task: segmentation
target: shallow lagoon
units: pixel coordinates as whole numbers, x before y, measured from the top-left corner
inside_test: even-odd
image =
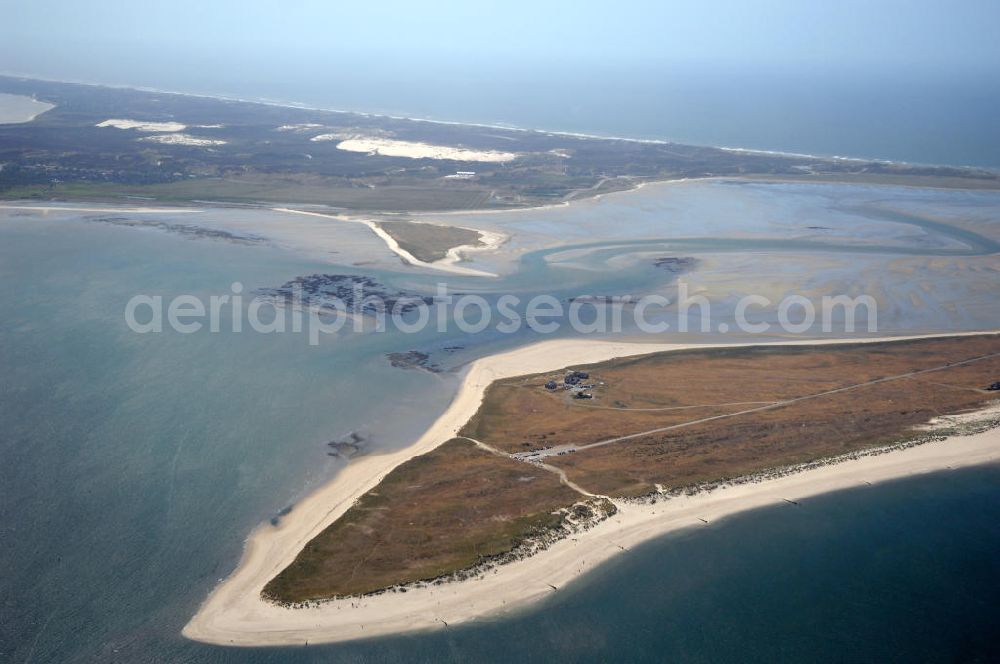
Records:
[[[910,330],[996,327],[997,258],[944,229],[847,213],[834,207],[871,205],[891,194],[891,209],[922,215],[995,239],[997,195],[875,188],[872,192],[835,189],[695,183],[662,201],[653,187],[567,208],[460,217],[463,224],[504,228],[516,234],[500,256],[476,261],[508,267],[501,280],[448,277],[407,269],[360,225],[292,226],[268,211],[205,211],[197,225],[261,234],[268,242],[248,244],[106,223],[91,213],[0,211],[0,304],[1,445],[0,496],[5,522],[2,653],[6,659],[44,661],[108,659],[229,660],[234,652],[187,643],[178,632],[210,587],[233,567],[246,533],[334,474],[341,462],[327,455],[326,441],[361,430],[377,449],[406,445],[444,408],[457,384],[463,361],[528,341],[531,334],[348,335],[311,347],[303,336],[242,334],[135,335],[122,320],[123,305],[132,294],[227,293],[233,280],[253,289],[277,286],[298,275],[322,273],[367,274],[400,289],[429,293],[443,277],[454,293],[555,292],[561,299],[582,293],[658,292],[678,278],[650,265],[656,255],[695,255],[703,262],[688,278],[719,293],[796,288],[810,291],[876,285],[888,305],[889,329]],[[608,656],[621,634],[639,640],[648,659],[666,651],[695,659],[722,656],[741,638],[739,630],[694,639],[691,615],[726,624],[743,624],[742,591],[705,567],[705,549],[684,550],[686,538],[662,546],[677,547],[667,571],[655,556],[626,556],[605,574],[588,577],[544,612],[449,633],[303,651],[238,652],[261,661],[298,655],[353,659],[489,659],[499,638],[528,659],[557,651],[583,658]],[[870,527],[845,515],[801,525],[780,550],[800,561],[803,578],[826,578],[835,559],[811,556],[811,528],[860,548]],[[924,533],[903,526],[899,541],[925,547],[923,536],[964,543],[998,520],[987,510],[968,510],[968,527]],[[445,373],[392,368],[384,354],[411,349],[429,351]],[[836,226],[835,248],[780,244],[813,241],[811,237],[790,236],[790,224]],[[774,519],[747,515],[744,529],[719,525],[717,545],[740,551],[747,533]],[[972,474],[939,491],[955,497],[954,510],[969,496],[995,501]],[[785,620],[793,588],[777,586],[767,591],[767,620]],[[887,487],[858,498],[877,522],[897,494]],[[841,605],[824,605],[811,615],[797,599],[796,619],[823,621]],[[914,524],[936,523],[930,502],[915,508]],[[674,242],[681,234],[733,243],[728,246]],[[765,570],[769,556],[750,553],[746,570]],[[642,616],[629,609],[632,592],[645,592]],[[713,210],[714,224],[699,225],[697,211]],[[946,580],[956,568],[949,562],[934,572]],[[591,245],[613,234],[616,248]],[[718,240],[746,229],[759,236]],[[927,570],[903,570],[915,584]],[[193,215],[176,214],[171,221],[191,225]],[[620,610],[606,610],[609,593],[621,603]],[[986,580],[996,570],[976,561]],[[648,587],[661,588],[664,597],[649,596]],[[619,221],[608,227],[609,208]]]

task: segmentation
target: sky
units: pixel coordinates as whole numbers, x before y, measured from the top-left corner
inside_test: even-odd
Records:
[[[416,117],[787,151],[1000,167],[1000,0],[465,0],[349,0],[99,0],[0,0],[0,73],[55,80],[145,88]]]
[[[291,62],[303,58],[347,58],[359,66],[367,59],[411,65],[416,61],[447,64],[450,59],[502,61],[512,66],[547,66],[706,63],[724,67],[782,68],[795,66],[870,67],[997,68],[1000,63],[1000,3],[996,0],[837,0],[717,0],[636,2],[628,0],[421,2],[415,1],[321,2],[316,0],[160,1],[0,0],[0,71],[54,75],[104,67],[117,57],[157,66],[200,59],[207,67],[234,67],[266,59]]]

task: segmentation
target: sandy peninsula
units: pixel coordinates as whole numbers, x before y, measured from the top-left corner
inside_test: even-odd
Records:
[[[266,583],[294,560],[303,547],[402,462],[429,451],[451,438],[478,409],[486,389],[494,380],[640,354],[695,348],[718,348],[753,345],[810,345],[867,342],[978,334],[968,333],[867,339],[802,340],[755,344],[653,344],[586,340],[551,340],[477,360],[468,368],[463,384],[448,409],[411,447],[387,454],[362,457],[352,463],[334,479],[304,500],[278,526],[262,525],[249,536],[239,567],[214,589],[182,632],[190,639],[223,645],[260,646],[332,642],[418,630],[440,628],[525,607],[630,546],[675,530],[694,527],[741,511],[914,474],[1000,461],[1000,429],[950,438],[884,454],[862,456],[759,482],[743,484],[649,505],[615,501],[620,513],[575,538],[563,540],[534,556],[502,566],[479,578],[356,599],[328,601],[315,608],[286,608],[263,600],[260,593]]]
[[[489,252],[497,249],[507,241],[508,237],[502,233],[483,230],[478,230],[479,234],[479,244],[475,245],[460,245],[449,249],[446,257],[438,261],[435,261],[432,265],[439,267],[445,266],[450,267],[461,267],[456,265],[460,261],[465,259],[468,254],[481,253]],[[498,276],[492,273],[488,273],[484,271],[480,271],[484,275]]]
[[[369,219],[287,208],[271,208],[278,212],[326,218],[337,221],[362,224],[366,226],[385,243],[388,248],[405,262],[416,267],[420,267],[464,276],[497,277],[497,274],[464,266],[458,265],[464,254],[489,251],[498,248],[507,238],[503,234],[485,231],[480,231],[480,244],[475,246],[465,245],[450,248],[446,257],[438,261],[428,262],[419,259],[405,249],[375,221]]]

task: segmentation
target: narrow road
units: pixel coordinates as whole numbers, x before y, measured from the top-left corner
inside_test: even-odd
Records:
[[[680,406],[644,408],[634,408],[596,405],[585,403],[580,403],[579,400],[574,400],[569,403],[576,407],[624,412],[658,412],[696,409],[745,405],[775,404],[775,401],[754,401],[734,402],[710,404],[700,404]]]
[[[566,474],[562,469],[540,462],[533,462],[534,465],[554,474],[558,476],[562,484],[586,497],[605,497],[589,492],[568,478]],[[486,444],[478,440],[465,436],[455,436],[458,438],[472,442],[478,447],[497,456],[520,461],[525,461],[515,455],[510,454]]]
[[[590,449],[668,431],[710,422],[779,408],[809,400],[849,391],[877,384],[910,378],[920,375],[936,372],[985,360],[1000,357],[999,352],[934,367],[876,379],[799,397],[771,403],[767,405],[726,414],[722,414],[621,436],[583,445],[562,445],[540,450],[510,454],[511,457],[519,460],[537,462],[547,457]]]

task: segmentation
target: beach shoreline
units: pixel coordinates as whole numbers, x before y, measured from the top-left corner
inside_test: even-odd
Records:
[[[201,99],[205,99],[344,115],[352,115],[367,118],[380,118],[446,126],[468,127],[591,140],[653,145],[682,145],[723,150],[729,152],[827,160],[871,162],[917,166],[948,166],[958,168],[972,168],[996,172],[1000,169],[989,167],[921,162],[855,155],[841,155],[783,150],[717,145],[678,138],[628,136],[523,126],[507,123],[494,123],[469,120],[448,120],[415,115],[408,115],[384,111],[356,110],[262,97],[246,97],[222,93],[199,93],[147,86],[101,83],[87,80],[51,78],[22,72],[0,71],[0,77],[9,78],[15,80],[74,85],[110,90],[123,90]]]
[[[347,223],[358,223],[366,226],[385,243],[388,249],[410,265],[465,276],[490,277],[499,277],[494,273],[457,265],[463,254],[471,250],[488,251],[498,248],[507,238],[501,234],[476,229],[483,243],[482,247],[472,247],[465,245],[450,248],[446,258],[430,263],[418,259],[405,249],[375,221],[354,216],[340,215],[281,207],[272,208],[276,212],[319,217]]]
[[[414,457],[429,452],[455,435],[478,409],[488,385],[499,379],[663,351],[761,346],[814,346],[989,334],[993,331],[891,337],[805,340],[731,344],[668,344],[585,340],[550,340],[477,360],[468,367],[461,387],[445,413],[409,447],[386,454],[365,456],[350,463],[339,475],[303,500],[276,527],[266,523],[251,532],[238,567],[215,587],[183,630],[185,638],[208,643],[239,646],[274,646],[334,642],[444,627],[525,607],[629,547],[661,535],[754,508],[871,483],[950,468],[1000,461],[1000,428],[966,436],[957,436],[872,456],[866,456],[757,482],[747,483],[649,505],[615,501],[620,513],[574,538],[561,540],[539,554],[498,567],[487,576],[365,597],[327,601],[314,608],[291,608],[264,601],[260,594],[265,584],[291,563],[306,544],[349,509],[361,495],[378,485],[389,472]]]
[[[50,212],[75,212],[113,214],[133,213],[138,214],[157,214],[192,213],[202,212],[202,209],[191,206],[165,207],[129,207],[125,206],[105,207],[84,207],[68,200],[65,205],[25,205],[16,203],[0,203],[0,210],[41,212],[46,214]]]

